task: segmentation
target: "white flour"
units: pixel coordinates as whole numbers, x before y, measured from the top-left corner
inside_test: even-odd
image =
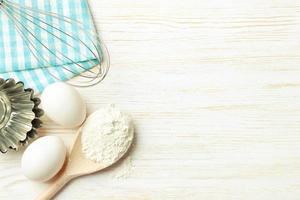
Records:
[[[131,118],[127,115],[121,112],[113,106],[111,106],[106,108],[98,110],[89,116],[86,121],[83,127],[82,132],[82,149],[86,157],[87,158],[94,161],[98,163],[102,163],[108,165],[113,163],[122,157],[126,152],[129,148],[133,139],[134,135],[134,129],[133,124]]]
[[[118,168],[115,173],[112,177],[116,179],[124,179],[130,177],[131,174],[134,170],[134,166],[132,162],[132,160],[130,156],[126,157],[126,159],[124,159]]]

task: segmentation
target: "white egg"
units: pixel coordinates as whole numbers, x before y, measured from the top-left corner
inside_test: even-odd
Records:
[[[40,138],[35,141],[30,145],[28,147],[25,151],[22,158],[21,165],[22,170],[24,175],[28,178],[32,180],[44,182],[49,180],[55,176],[59,172],[63,165],[65,160],[67,151],[63,141],[59,137],[55,136],[47,136]]]
[[[50,119],[59,124],[63,126],[63,127],[72,128],[79,126],[83,123],[86,117],[86,105],[82,98],[76,89],[65,83],[61,82],[57,82],[46,87],[41,97],[41,105],[45,113]]]

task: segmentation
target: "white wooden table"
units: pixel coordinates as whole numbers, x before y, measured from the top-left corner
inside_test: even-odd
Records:
[[[74,180],[55,199],[74,200],[89,199],[110,200],[136,200],[197,199],[222,200],[231,199],[292,200],[300,198],[300,0],[253,0],[249,1],[233,0],[104,0],[90,0],[98,28],[109,49],[111,56],[111,69],[106,80],[96,87],[80,90],[87,103],[89,113],[102,106],[114,103],[133,116],[136,126],[136,141],[128,158],[104,172]],[[23,152],[0,155],[0,199],[34,199],[48,184],[32,183],[22,175],[20,168],[20,159]],[[75,130],[64,130],[47,120],[41,134],[53,134],[61,136],[68,145],[73,140]]]

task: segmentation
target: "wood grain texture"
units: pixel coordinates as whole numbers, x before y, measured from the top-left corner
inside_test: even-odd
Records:
[[[230,0],[175,0],[171,1],[153,0],[90,0],[97,25],[111,55],[111,69],[106,80],[95,87],[79,90],[87,102],[89,112],[107,104],[114,103],[132,115],[135,121],[137,138],[130,154],[134,168],[126,178],[115,179],[113,175],[122,169],[123,162],[104,172],[74,180],[56,199],[146,200],[187,199],[221,199],[292,200],[299,199],[300,191],[300,55],[300,2],[296,0],[254,0],[250,1]],[[32,199],[48,185],[28,181],[21,173],[20,166],[21,152],[0,156],[0,199]],[[47,120],[41,134],[58,134],[70,145],[76,130],[65,130]]]

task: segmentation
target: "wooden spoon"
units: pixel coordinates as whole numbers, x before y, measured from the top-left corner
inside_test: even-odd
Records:
[[[66,184],[71,180],[77,177],[97,172],[106,168],[114,164],[115,163],[109,164],[111,165],[100,164],[92,161],[86,158],[85,157],[81,149],[81,138],[82,128],[80,128],[77,133],[76,136],[75,140],[72,146],[71,147],[70,154],[67,160],[66,161],[64,168],[60,171],[55,180],[50,184],[49,188],[42,193],[37,197],[37,200],[49,200],[56,195],[57,192]],[[126,153],[125,151],[124,154]]]

